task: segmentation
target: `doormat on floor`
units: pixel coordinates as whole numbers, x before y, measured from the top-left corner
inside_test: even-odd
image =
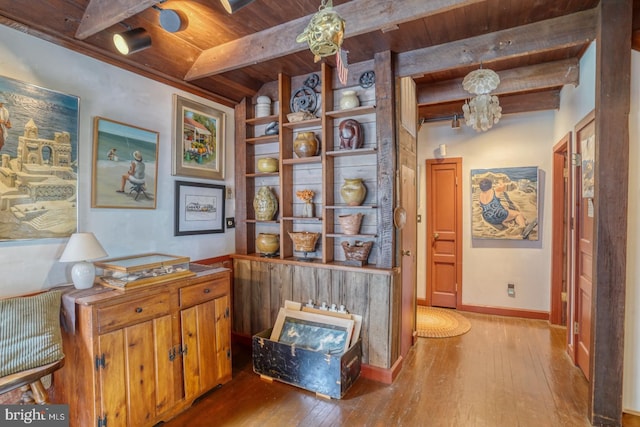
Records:
[[[462,315],[451,309],[449,309],[421,306],[417,306],[417,317],[416,321],[417,333],[418,337],[439,338],[451,337],[461,335],[469,331],[471,327],[469,320]]]

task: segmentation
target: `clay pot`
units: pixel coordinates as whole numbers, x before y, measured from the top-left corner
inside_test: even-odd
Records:
[[[256,194],[253,201],[253,205],[255,212],[255,216],[257,220],[267,221],[272,220],[278,209],[278,202],[270,187],[264,185]]]
[[[259,172],[270,173],[278,171],[278,159],[269,157],[266,157],[258,159],[257,164],[257,168]]]
[[[361,213],[355,213],[357,214],[343,215],[339,215],[338,220],[344,234],[353,235],[358,234],[360,229],[362,219],[364,215]]]
[[[359,107],[360,103],[355,90],[345,90],[342,94],[339,104],[341,110],[349,109]]]
[[[317,155],[319,147],[319,142],[314,132],[299,132],[294,141],[294,151],[298,157],[302,158],[307,157],[311,157]]]
[[[272,255],[277,253],[279,249],[280,245],[279,240],[279,235],[271,233],[259,233],[256,239],[256,247],[259,253],[266,255]]]
[[[347,205],[352,206],[358,206],[362,204],[366,197],[367,190],[363,182],[362,178],[345,178],[344,181],[345,181],[341,188],[340,193],[343,199]]]
[[[288,232],[288,233],[294,244],[294,250],[300,252],[314,252],[316,244],[321,233],[313,232],[305,232]]]

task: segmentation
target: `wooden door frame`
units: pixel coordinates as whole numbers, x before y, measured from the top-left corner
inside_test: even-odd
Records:
[[[425,284],[426,292],[425,297],[427,306],[432,306],[431,295],[431,288],[432,286],[428,269],[431,264],[432,256],[432,252],[429,246],[429,238],[433,233],[433,225],[429,214],[430,208],[430,201],[429,180],[432,165],[451,163],[456,163],[456,217],[456,276],[457,280],[456,299],[456,308],[462,307],[462,291],[463,287],[462,272],[462,261],[463,257],[462,246],[462,181],[462,157],[450,157],[452,158],[432,159],[425,159],[425,190],[426,194],[425,201],[426,218],[425,255],[426,264],[425,273]]]
[[[570,160],[572,151],[571,144],[571,132],[568,132],[553,148],[553,172],[552,195],[552,241],[551,264],[551,299],[549,320],[551,324],[560,325],[562,317],[562,284],[564,268],[567,260],[571,260],[573,251],[570,239],[565,243],[564,237],[566,232],[565,228],[570,226],[571,208],[567,214],[568,218],[565,218],[565,205],[568,197],[571,197],[572,179],[569,167],[566,163]],[[571,306],[571,293],[567,291],[567,307]],[[567,265],[567,284],[570,283],[571,270]],[[567,173],[567,185],[565,188],[565,169]],[[571,318],[569,311],[567,318],[568,325]],[[567,256],[563,258],[563,253],[566,248]],[[569,333],[567,333],[567,343],[569,343]]]

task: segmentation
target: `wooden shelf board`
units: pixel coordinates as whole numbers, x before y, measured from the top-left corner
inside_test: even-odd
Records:
[[[335,118],[339,118],[352,116],[359,115],[363,115],[375,112],[376,105],[371,105],[367,106],[362,106],[350,109],[342,110],[328,111],[326,114],[327,116]]]
[[[244,122],[248,125],[257,125],[270,123],[274,121],[278,121],[280,117],[276,114],[277,115],[271,115],[263,117],[253,118],[248,119]]]
[[[250,178],[253,177],[264,177],[275,176],[279,176],[279,172],[274,172],[270,173],[248,173],[247,172],[246,177]]]
[[[250,219],[246,219],[245,222],[247,223],[251,223],[270,224],[278,224],[279,222],[279,220],[268,220],[270,221],[262,220]]]
[[[310,156],[312,157],[299,158],[283,159],[282,162],[284,164],[303,164],[316,163],[320,163],[322,158],[320,157],[322,156]]]
[[[351,238],[370,238],[372,239],[377,237],[377,235],[373,234],[350,234],[338,233],[334,233],[332,234],[327,234],[326,237]]]
[[[283,123],[283,127],[284,127],[292,129],[298,129],[302,128],[311,127],[321,126],[321,122],[322,122],[320,118],[314,118],[316,119],[305,120],[298,122],[291,122]]]
[[[272,143],[277,143],[279,140],[279,135],[267,135],[258,137],[251,138],[247,138],[246,141],[247,144],[255,144],[253,145]]]
[[[366,155],[371,154],[377,154],[377,148],[375,147],[373,148],[347,149],[331,151],[327,151],[326,154],[328,156],[332,156],[336,157],[345,156]]]
[[[377,209],[377,205],[361,205],[357,206],[343,205],[332,205],[328,206],[324,206],[325,209]]]
[[[322,221],[322,217],[284,217],[280,220],[287,221],[301,221],[316,222],[320,222]]]

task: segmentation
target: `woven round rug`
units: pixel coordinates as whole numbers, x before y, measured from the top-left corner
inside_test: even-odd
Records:
[[[461,335],[469,331],[471,327],[469,320],[462,315],[451,309],[438,308],[432,307],[418,306],[416,323],[417,333],[418,337],[439,338],[451,337]]]

